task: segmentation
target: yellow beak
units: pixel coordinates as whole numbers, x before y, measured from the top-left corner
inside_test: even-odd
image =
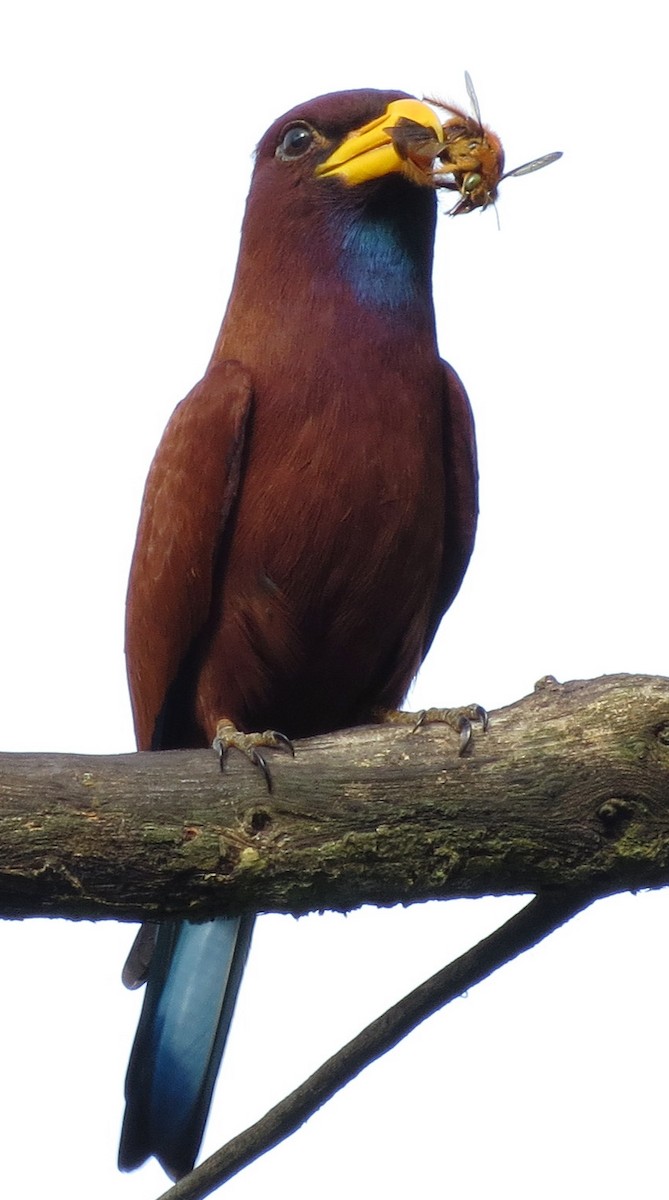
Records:
[[[394,173],[402,173],[418,183],[430,186],[432,177],[428,166],[442,148],[442,125],[433,110],[419,100],[406,98],[391,102],[380,117],[349,134],[325,162],[319,165],[315,172],[317,176],[337,175],[346,183],[352,186]],[[402,129],[417,128],[419,136],[423,130],[425,136],[416,141],[416,153],[412,154],[412,139],[407,140],[401,136]],[[434,153],[426,154],[425,145],[434,143]],[[396,130],[398,135],[395,141],[392,135]]]

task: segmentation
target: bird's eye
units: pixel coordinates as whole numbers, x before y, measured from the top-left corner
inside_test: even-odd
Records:
[[[312,146],[314,139],[314,131],[308,124],[301,122],[292,125],[285,131],[276,151],[276,156],[283,161],[295,159],[305,154]]]

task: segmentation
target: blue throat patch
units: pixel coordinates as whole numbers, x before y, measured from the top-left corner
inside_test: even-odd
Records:
[[[413,307],[430,281],[425,279],[425,266],[412,246],[408,244],[396,217],[377,214],[360,216],[348,226],[342,239],[342,254],[340,262],[342,273],[352,287],[357,299],[362,303],[370,306],[395,310]]]

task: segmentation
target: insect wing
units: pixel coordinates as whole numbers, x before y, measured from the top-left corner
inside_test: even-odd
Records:
[[[562,157],[562,151],[555,151],[539,157],[519,166],[516,168],[505,173],[501,178],[503,179],[530,174],[547,166],[556,161]]]
[[[470,75],[468,71],[465,71],[465,81],[467,93],[475,116],[479,126],[482,126],[482,122],[480,108],[477,95]]]
[[[426,130],[424,126],[408,118],[400,118],[398,125],[383,130],[390,138],[401,158],[406,159],[413,157],[412,152],[421,157],[426,163],[435,159],[444,149],[444,143],[438,141],[433,130]]]

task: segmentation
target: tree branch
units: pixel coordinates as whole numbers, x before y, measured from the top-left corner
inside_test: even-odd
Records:
[[[0,916],[46,915],[155,919],[167,915],[207,916],[248,910],[291,912],[479,895],[536,892],[540,895],[499,930],[430,979],[370,1025],[274,1109],[166,1193],[162,1200],[197,1200],[296,1129],[334,1093],[435,1010],[538,941],[599,895],[669,883],[669,680],[657,677],[614,676],[560,685],[548,678],[529,696],[491,715],[489,732],[475,734],[469,753],[459,759],[456,738],[445,728],[366,727],[300,743],[294,760],[280,753],[272,757],[273,794],[242,756],[231,755],[224,775],[207,751],[109,757],[0,754]]]
[[[247,910],[301,913],[320,908],[349,909],[364,903],[388,904],[438,898],[535,892],[550,888],[593,888],[598,894],[669,884],[669,680],[656,677],[613,676],[562,685],[546,680],[532,695],[492,714],[487,734],[475,733],[470,752],[458,759],[455,735],[443,728],[367,727],[299,743],[294,760],[278,752],[270,758],[275,790],[269,796],[261,776],[242,756],[232,754],[222,776],[213,754],[205,751],[99,757],[0,754],[0,915],[135,919],[174,915],[206,916]]]
[[[536,944],[588,904],[593,897],[582,893],[561,893],[537,897],[496,931],[430,978],[375,1020],[319,1068],[302,1084],[263,1117],[216,1152],[161,1196],[158,1200],[201,1200],[257,1158],[293,1133],[329,1099],[373,1061],[395,1045],[424,1019],[492,973],[496,969]]]

